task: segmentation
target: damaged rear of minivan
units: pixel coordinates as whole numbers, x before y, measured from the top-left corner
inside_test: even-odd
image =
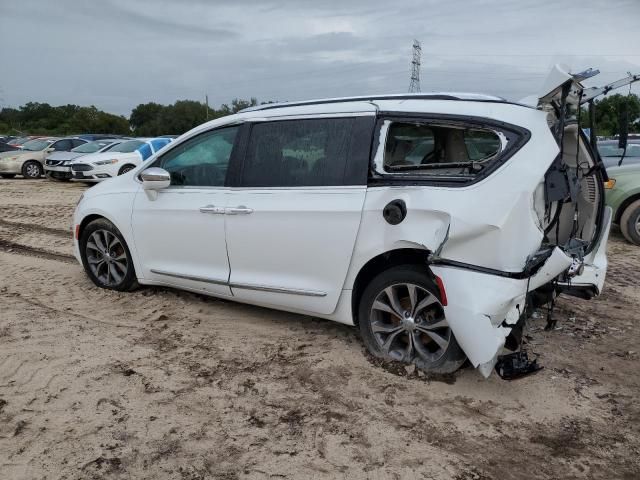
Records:
[[[557,144],[555,156],[533,194],[531,207],[542,236],[539,248],[528,257],[522,272],[502,272],[479,268],[475,273],[445,270],[451,264],[441,252],[434,259],[433,271],[447,280],[449,291],[459,290],[458,295],[468,295],[467,285],[482,285],[471,310],[468,305],[447,316],[450,322],[456,323],[455,317],[467,316],[465,332],[459,340],[468,356],[484,376],[488,376],[498,361],[503,347],[517,351],[521,348],[522,329],[532,307],[549,305],[548,327],[552,325],[551,314],[556,296],[562,293],[588,299],[592,298],[602,292],[607,268],[606,247],[612,216],[611,209],[604,204],[604,183],[607,179],[605,168],[582,128],[583,114],[580,104],[584,89],[581,75],[572,75],[557,66],[550,76],[545,89],[547,93],[539,98],[538,109],[546,112],[548,126]],[[539,367],[520,355],[511,357],[497,370],[507,377],[534,371]],[[479,320],[485,324],[492,323],[492,328],[479,329]],[[464,280],[452,281],[454,276],[465,276]]]
[[[437,308],[455,338],[455,343],[474,366],[487,378],[495,368],[506,379],[538,369],[521,351],[522,328],[533,307],[549,305],[551,309],[559,293],[589,299],[602,292],[607,266],[606,247],[611,221],[611,209],[604,204],[605,169],[593,145],[582,129],[587,120],[580,107],[585,90],[581,82],[594,72],[573,75],[556,66],[534,108],[506,102],[480,101],[460,107],[431,102],[429,115],[424,113],[424,103],[404,101],[401,112],[384,112],[386,104],[379,101],[377,145],[355,253],[370,250],[423,249],[429,252],[427,262],[440,293]],[[370,338],[377,338],[381,348],[390,353],[398,327],[381,321],[380,311],[403,305],[403,298],[390,287],[378,296],[370,311],[374,312]],[[420,352],[412,332],[419,328],[437,342],[445,343],[423,327],[414,326],[411,308],[403,310],[408,318],[400,320],[410,340],[401,344],[392,358],[409,360],[412,347],[415,351],[412,361],[426,370],[445,371]],[[374,222],[378,211],[400,205],[399,222],[384,226],[384,236],[376,236],[382,224]],[[406,304],[413,304],[412,286],[405,288]],[[418,131],[427,127],[432,131],[417,142]],[[504,356],[504,347],[521,353]],[[487,154],[474,157],[476,151],[484,149]],[[495,152],[489,148],[494,137]],[[445,325],[443,319],[433,325]]]

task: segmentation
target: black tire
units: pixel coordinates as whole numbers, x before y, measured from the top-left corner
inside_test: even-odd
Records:
[[[67,182],[71,180],[69,179],[56,176],[49,173],[45,173],[46,178],[49,180],[59,182]]]
[[[440,300],[440,292],[425,267],[413,265],[401,265],[389,269],[377,275],[365,289],[359,302],[358,317],[359,328],[365,345],[371,354],[379,358],[415,364],[417,368],[429,373],[444,374],[455,372],[464,364],[466,357],[448,326]],[[389,306],[395,302],[389,298],[389,290],[396,298],[396,304],[402,308],[403,319],[387,310],[379,309],[386,297]],[[394,327],[399,333],[386,333]],[[395,349],[396,344],[406,349]],[[378,308],[373,307],[378,299]],[[414,292],[412,298],[408,288]],[[420,305],[427,305],[420,310]],[[382,347],[389,344],[388,349]],[[408,309],[415,311],[410,314]]]
[[[128,164],[120,168],[119,173],[118,171],[118,176],[122,175],[134,169],[135,167],[134,165]]]
[[[16,174],[0,174],[0,178],[1,177],[4,179],[11,179],[15,178]]]
[[[112,223],[105,219],[98,219],[89,223],[81,232],[79,244],[82,262],[86,273],[96,286],[117,291],[131,291],[138,287],[135,271],[130,251],[123,236]],[[117,239],[117,243],[113,242],[113,238]],[[126,270],[121,267],[124,263]],[[101,239],[96,242],[96,238]]]
[[[636,200],[636,201],[627,206],[620,219],[620,228],[623,235],[628,241],[636,245],[640,245],[640,200]]]
[[[25,178],[34,179],[41,178],[44,172],[42,165],[37,161],[33,160],[29,160],[23,164],[21,171],[23,177]]]

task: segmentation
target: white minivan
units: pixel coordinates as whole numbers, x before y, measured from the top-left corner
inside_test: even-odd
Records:
[[[603,184],[607,173],[578,124],[568,115],[581,100],[581,77],[559,70],[554,73],[559,80],[540,99],[537,109],[495,97],[473,94],[433,94],[361,97],[258,106],[202,125],[185,134],[127,174],[112,179],[85,192],[75,211],[75,254],[96,286],[126,292],[139,284],[168,286],[359,326],[365,346],[376,356],[411,363],[428,372],[446,373],[458,369],[467,359],[487,377],[524,322],[528,298],[553,299],[560,292],[591,298],[602,291],[607,265],[605,253],[611,215],[604,203]]]

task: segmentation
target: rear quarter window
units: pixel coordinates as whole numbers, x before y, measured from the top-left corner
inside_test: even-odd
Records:
[[[437,183],[464,184],[472,183],[488,175],[523,145],[529,139],[529,132],[518,127],[508,128],[486,124],[474,124],[469,121],[413,119],[398,119],[382,119],[378,124],[378,148],[375,154],[372,181],[396,181],[409,180],[418,182]]]

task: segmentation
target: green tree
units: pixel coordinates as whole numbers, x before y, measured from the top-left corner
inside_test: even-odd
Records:
[[[596,131],[598,135],[607,136],[617,135],[619,132],[619,113],[622,104],[627,103],[629,122],[629,132],[640,132],[640,97],[635,94],[628,95],[614,94],[595,102],[595,109],[596,113],[595,118]],[[586,125],[587,114],[585,112],[582,118],[585,119],[583,125]]]

